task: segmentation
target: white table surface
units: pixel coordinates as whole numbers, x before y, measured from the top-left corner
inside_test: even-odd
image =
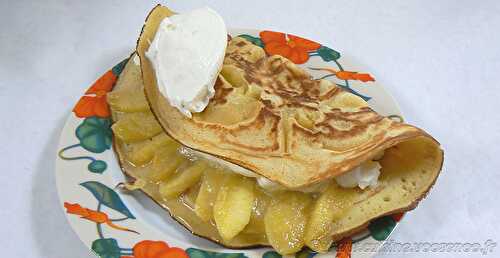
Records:
[[[499,197],[500,139],[500,1],[346,1],[253,1],[168,1],[171,8],[180,12],[208,4],[217,10],[231,27],[264,28],[289,32],[310,38],[355,57],[361,64],[370,67],[370,71],[398,100],[408,121],[426,129],[442,143],[446,158],[442,174],[430,194],[415,211],[410,212],[390,238],[395,242],[483,242],[489,239],[500,241]],[[146,1],[75,1],[69,0],[25,1],[1,0],[0,5],[0,159],[0,195],[2,199],[0,246],[3,257],[87,258],[92,256],[69,227],[59,206],[54,181],[54,161],[59,134],[66,117],[86,87],[104,71],[128,55],[134,45],[145,16],[154,3]],[[428,257],[431,253],[409,253],[407,257]],[[458,257],[458,253],[443,253],[438,257]],[[500,257],[498,245],[489,256]],[[378,257],[403,257],[399,254]],[[481,256],[469,253],[467,257]]]

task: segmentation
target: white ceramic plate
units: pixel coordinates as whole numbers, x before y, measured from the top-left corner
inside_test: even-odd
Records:
[[[176,222],[162,209],[142,193],[125,194],[116,189],[117,184],[125,181],[112,148],[111,122],[105,96],[106,92],[110,91],[127,60],[125,60],[107,72],[90,87],[75,106],[67,121],[60,137],[59,152],[56,161],[57,186],[61,204],[67,214],[67,219],[81,240],[99,256],[107,258],[133,257],[138,258],[197,257],[263,257],[268,258],[281,256],[269,248],[235,250],[222,247],[204,239],[194,236]],[[274,54],[275,49],[269,46],[281,44],[281,49],[288,49],[288,57],[306,69],[316,78],[328,78],[344,88],[364,98],[374,110],[383,115],[401,120],[401,113],[395,101],[370,72],[350,61],[332,48],[291,35],[266,31],[239,29],[231,29],[230,34],[234,37],[242,34],[253,43],[264,47],[268,54]],[[400,213],[396,216],[388,216],[373,221],[368,229],[361,233],[343,240],[331,249],[328,254],[318,254],[306,249],[295,255],[299,257],[372,257],[392,231],[401,217]]]

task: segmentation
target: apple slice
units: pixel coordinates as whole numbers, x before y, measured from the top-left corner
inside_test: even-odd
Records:
[[[327,252],[332,243],[332,232],[333,222],[341,217],[348,207],[352,205],[352,198],[356,193],[355,189],[342,188],[333,183],[328,186],[328,187],[320,196],[313,205],[310,213],[305,235],[305,242],[308,247],[317,252]]]
[[[159,148],[155,153],[154,157],[152,161],[151,169],[147,176],[150,179],[154,181],[162,181],[166,179],[172,175],[175,171],[186,159],[186,158],[179,153],[177,151],[178,144],[169,144]]]
[[[307,222],[306,208],[311,203],[311,197],[306,194],[298,192],[285,192],[280,194],[274,199],[268,208],[264,217],[264,221],[267,238],[269,242],[276,251],[281,254],[292,254],[300,251],[304,244],[305,229]]]
[[[243,231],[244,233],[253,234],[265,234],[264,214],[267,208],[271,202],[271,197],[263,191],[258,188],[254,191],[256,196],[255,198],[249,223],[246,226]]]
[[[149,111],[149,105],[145,96],[144,92],[142,88],[133,88],[129,89],[125,89],[117,90],[107,93],[106,100],[113,110],[117,110],[123,112],[134,112]]]
[[[195,161],[184,169],[179,171],[166,181],[165,181],[160,184],[159,191],[162,197],[166,199],[171,199],[177,197],[192,186],[198,183],[203,173],[207,167],[207,163],[200,161]]]
[[[213,208],[221,182],[223,181],[224,175],[220,170],[213,168],[207,168],[203,176],[201,186],[195,202],[195,207],[194,211],[203,221],[208,222],[213,216]]]
[[[175,146],[176,148],[180,145],[174,141],[174,140],[164,133],[155,136],[151,139],[140,143],[135,146],[132,146],[132,150],[128,155],[129,160],[136,166],[141,166],[151,161],[153,158],[157,149],[161,148],[162,146],[169,145]]]
[[[148,112],[126,113],[115,123],[111,127],[114,133],[114,135],[124,142],[127,143],[131,143],[143,141],[148,139],[161,133],[162,129],[160,125],[152,113],[149,110]]]
[[[216,225],[220,235],[225,241],[229,241],[242,231],[249,222],[251,215],[255,197],[254,190],[255,180],[237,175],[228,173],[225,177],[224,181],[217,194],[217,197],[213,207],[213,214]]]

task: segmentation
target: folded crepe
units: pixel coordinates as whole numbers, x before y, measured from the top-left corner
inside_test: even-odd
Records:
[[[317,251],[326,251],[333,241],[366,228],[371,220],[385,215],[413,209],[433,185],[441,169],[444,156],[438,142],[421,129],[381,116],[371,109],[365,101],[325,80],[313,80],[310,75],[287,59],[280,56],[266,56],[263,49],[241,38],[233,38],[228,44],[223,68],[215,86],[216,93],[205,110],[188,118],[172,107],[158,89],[154,70],[145,54],[162,19],[174,13],[164,7],[158,5],[148,16],[137,45],[140,66],[131,61],[127,64],[114,89],[108,96],[114,119],[115,148],[125,173],[135,180],[135,185],[169,211],[171,215],[193,233],[230,247],[246,247],[258,245],[271,245],[279,252],[285,254],[297,252],[304,244]],[[340,188],[332,179],[376,158],[382,167],[378,185],[364,190]],[[227,168],[211,166],[213,159],[234,165],[280,186],[280,191],[269,193],[257,185],[254,179],[229,173]],[[192,150],[199,155],[193,159],[179,154],[178,148]],[[310,194],[302,190],[322,186],[320,191]],[[206,191],[213,188],[218,191]]]
[[[212,100],[206,110],[190,119],[179,112],[161,94],[156,83],[155,73],[145,54],[161,20],[172,13],[165,8],[159,7],[149,15],[139,40],[137,48],[141,61],[145,90],[153,111],[168,134],[185,146],[213,155],[251,170],[271,180],[292,188],[306,186],[341,174],[352,169],[381,151],[403,141],[413,139],[420,136],[431,139],[429,135],[416,127],[394,121],[379,115],[368,107],[367,103],[360,98],[343,90],[326,80],[312,80],[308,74],[290,61],[279,56],[264,57],[264,52],[261,48],[243,40],[229,44],[222,72],[223,77],[216,86],[218,93]],[[224,79],[231,83],[230,88],[223,83]],[[238,88],[245,92],[244,96],[238,93]]]

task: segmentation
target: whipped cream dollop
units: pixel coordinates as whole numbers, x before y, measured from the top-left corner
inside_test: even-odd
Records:
[[[181,14],[177,14],[163,19],[148,50],[145,54],[152,64],[155,72],[160,93],[168,100],[170,105],[175,107],[182,113],[188,117],[192,117],[192,112],[202,112],[208,104],[210,99],[215,93],[214,86],[218,75],[222,67],[227,41],[227,30],[223,19],[212,9],[205,7]]]
[[[347,188],[351,188],[358,187],[364,189],[369,186],[373,187],[377,185],[381,167],[379,163],[375,161],[366,161],[359,166],[339,176],[335,177],[336,182],[342,187]]]

